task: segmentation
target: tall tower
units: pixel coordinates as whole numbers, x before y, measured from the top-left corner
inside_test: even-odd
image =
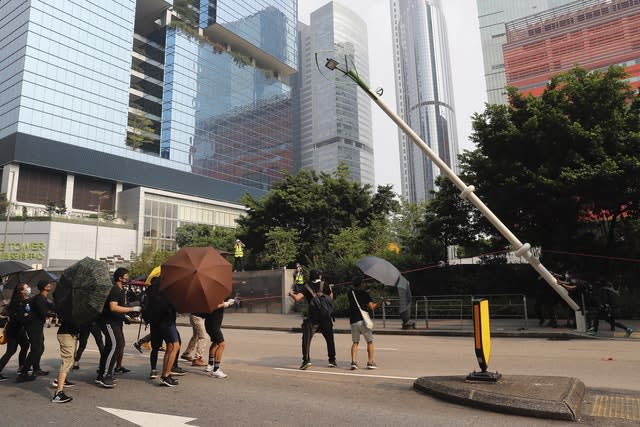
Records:
[[[493,104],[507,104],[507,99],[505,89],[507,82],[504,63],[503,46],[507,41],[506,32],[506,23],[527,16],[542,12],[555,7],[574,2],[576,0],[477,0],[478,14],[480,28],[488,103]]]
[[[429,145],[431,149],[455,171],[457,171],[458,144],[457,139],[449,54],[446,27],[439,0],[391,0],[391,13],[396,85],[397,109],[399,114],[420,137]],[[403,132],[399,131],[402,196],[412,202],[416,202],[431,198],[431,191],[435,189],[435,180],[440,171]]]
[[[369,66],[366,23],[349,9],[336,2],[331,2],[313,12],[310,18],[310,25],[299,23],[300,60],[298,81],[300,125],[298,139],[299,167],[332,173],[341,163],[348,165],[352,179],[363,184],[374,184],[374,164],[371,125],[371,103],[367,96],[351,81],[340,73],[322,72],[327,56],[332,56],[342,64],[356,71],[367,82],[369,77]]]

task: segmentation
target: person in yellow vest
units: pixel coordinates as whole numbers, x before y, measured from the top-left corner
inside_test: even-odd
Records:
[[[302,267],[300,263],[296,263],[296,269],[293,276],[293,291],[297,293],[301,293],[304,288],[305,282],[304,272]]]
[[[235,256],[234,265],[234,271],[244,271],[244,265],[243,261],[244,251],[245,244],[239,239],[236,239],[234,247],[234,258]]]

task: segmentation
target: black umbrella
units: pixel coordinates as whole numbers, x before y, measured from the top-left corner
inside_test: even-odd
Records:
[[[17,261],[13,261],[9,260],[10,261],[0,261],[0,276],[4,276],[16,273],[27,270],[31,270],[33,268],[26,264]]]
[[[58,281],[58,277],[57,276],[45,270],[30,270],[17,273],[14,273],[8,276],[7,281],[3,284],[2,298],[9,299],[14,288],[21,283],[26,283],[33,287],[35,287],[40,280],[46,280],[53,283]]]
[[[387,286],[396,286],[398,289],[400,307],[399,312],[401,318],[405,324],[409,321],[412,296],[409,282],[394,265],[384,259],[373,256],[367,256],[357,261],[356,266],[365,274],[377,280]]]
[[[113,285],[111,281],[107,265],[105,262],[86,257],[63,271],[53,295],[57,313],[63,320],[71,322],[77,325],[81,325],[89,322],[96,318],[102,311],[108,295]]]

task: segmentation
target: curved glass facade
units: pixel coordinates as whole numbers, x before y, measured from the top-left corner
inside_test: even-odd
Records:
[[[458,148],[448,45],[446,27],[439,0],[414,1],[406,0],[391,0],[391,10],[398,112],[409,125],[447,165],[456,171]],[[439,170],[401,130],[399,134],[402,195],[413,202],[432,198],[431,191],[435,189],[435,179],[439,174]]]

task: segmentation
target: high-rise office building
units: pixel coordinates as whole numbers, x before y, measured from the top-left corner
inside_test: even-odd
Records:
[[[127,248],[138,252],[145,246],[174,249],[176,227],[189,222],[232,227],[244,208],[238,202],[245,193],[261,195],[281,177],[281,170],[293,171],[292,102],[290,78],[297,70],[297,0],[217,0],[156,0],[83,2],[78,0],[8,0],[0,3],[0,163],[3,172],[0,192],[8,195],[10,216],[34,216],[56,203],[61,217],[79,218],[111,211],[123,229],[129,227],[135,237]],[[13,222],[5,222],[1,257],[31,259],[9,250],[34,241],[47,242],[46,267],[52,259],[71,259],[94,254],[71,249],[73,233],[53,220],[47,229],[21,234]],[[84,245],[95,246],[95,256],[114,254],[108,244],[110,233],[99,233],[107,224],[96,223],[95,239],[86,229],[75,235]]]
[[[299,73],[296,86],[298,91],[299,111],[299,145],[296,149],[299,156],[299,167],[332,173],[342,163],[349,167],[351,179],[364,184],[374,184],[374,166],[370,99],[350,80],[340,73],[327,71],[324,65],[327,57],[333,57],[345,67],[356,71],[361,78],[368,82],[369,70],[367,31],[366,23],[351,10],[336,2],[331,2],[311,13],[309,26],[299,22],[300,58]]]
[[[391,0],[391,13],[396,84],[397,112],[444,162],[454,170],[457,170],[458,147],[449,54],[446,25],[439,0]],[[428,158],[401,130],[399,135],[402,195],[408,200],[414,202],[430,199],[435,188],[435,180],[440,171]]]
[[[556,7],[576,1],[573,0],[477,0],[478,15],[480,28],[488,104],[507,104],[506,90],[507,82],[504,67],[503,46],[506,42],[506,23],[511,21]]]
[[[549,79],[556,74],[573,68],[576,64],[588,69],[605,69],[613,64],[624,67],[629,76],[629,83],[636,88],[640,87],[640,0],[585,0],[578,1],[506,23],[506,42],[503,47],[505,71],[508,84],[518,88],[521,92],[539,95],[543,92]]]

